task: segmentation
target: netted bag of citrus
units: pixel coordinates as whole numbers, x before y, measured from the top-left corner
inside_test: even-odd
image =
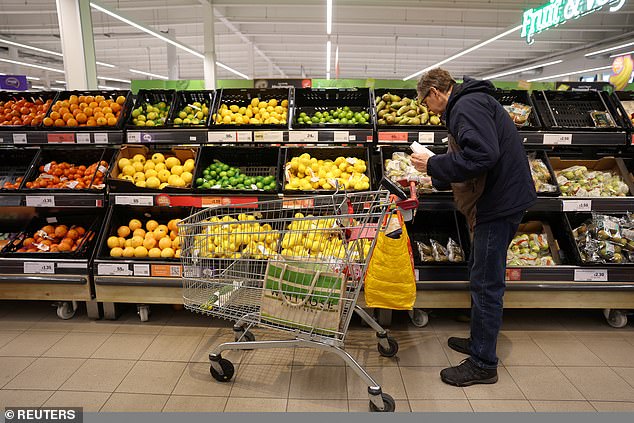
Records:
[[[277,254],[277,244],[280,238],[279,231],[273,229],[269,223],[260,224],[256,215],[242,213],[238,215],[237,219],[230,216],[225,216],[221,218],[213,217],[207,221],[216,224],[206,226],[204,233],[194,236],[194,248],[198,250],[201,256],[212,258],[240,258],[263,259],[274,258]]]
[[[285,125],[288,117],[288,100],[279,101],[275,98],[268,101],[262,101],[258,98],[253,98],[248,106],[241,106],[234,104],[229,105],[225,103],[222,103],[217,113],[212,116],[213,121],[217,124],[228,124],[235,125],[248,124],[259,125],[264,124]]]
[[[151,127],[164,125],[168,116],[170,106],[166,103],[161,101],[153,104],[145,103],[132,111],[132,122],[134,126],[146,126]]]
[[[136,257],[137,258],[180,258],[181,250],[181,242],[178,232],[178,225],[179,219],[172,219],[166,224],[160,224],[155,220],[149,220],[144,224],[138,219],[131,219],[127,225],[120,226],[117,230],[117,235],[110,236],[107,240],[107,245],[110,249],[110,256],[117,258],[123,257],[128,258]]]
[[[253,191],[274,191],[277,187],[275,176],[250,175],[241,172],[239,168],[230,166],[218,160],[214,160],[203,172],[201,177],[196,179],[195,184],[198,189],[229,189]]]
[[[183,163],[175,156],[166,156],[162,153],[155,153],[149,158],[142,154],[136,154],[131,159],[125,158],[120,158],[117,164],[120,171],[118,179],[129,181],[142,188],[163,189],[168,186],[173,187],[185,187],[190,184],[193,178],[193,172],[195,165],[194,159],[188,159]]]
[[[51,112],[48,117],[43,120],[43,124],[48,127],[102,127],[107,126],[111,127],[116,126],[123,110],[126,99],[123,95],[115,98],[107,98],[102,95],[93,96],[91,95],[71,95],[68,100],[58,100],[51,107]]]
[[[353,157],[338,157],[334,161],[329,159],[323,160],[312,157],[307,152],[298,157],[293,157],[290,162],[286,163],[285,168],[286,181],[285,189],[290,190],[300,190],[304,191],[319,190],[334,190],[338,184],[340,189],[355,190],[368,190],[370,186],[370,182],[369,177],[365,174],[367,166],[364,160]]]

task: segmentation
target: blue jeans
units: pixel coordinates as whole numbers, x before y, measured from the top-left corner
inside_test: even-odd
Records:
[[[497,369],[498,359],[496,353],[497,338],[502,324],[503,308],[503,299],[505,288],[505,280],[507,251],[525,212],[521,212],[492,221],[476,225],[474,230],[470,261],[471,323],[471,359],[477,366],[487,369]]]

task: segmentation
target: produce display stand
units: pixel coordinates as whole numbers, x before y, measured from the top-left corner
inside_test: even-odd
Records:
[[[110,148],[114,151],[109,174],[116,165],[115,156],[121,144],[167,150],[176,147],[198,149],[194,172],[194,181],[214,158],[238,167],[265,167],[275,169],[278,189],[273,191],[200,190],[194,187],[159,190],[109,185],[102,191],[0,189],[0,208],[14,230],[42,210],[61,214],[72,211],[104,214],[99,236],[88,256],[80,260],[38,259],[43,267],[36,269],[29,259],[7,255],[0,258],[0,298],[61,301],[59,311],[63,318],[70,316],[74,301],[86,301],[91,317],[98,317],[98,303],[102,303],[106,318],[116,318],[115,303],[137,304],[143,321],[148,317],[150,304],[182,304],[182,286],[179,260],[111,258],[105,244],[115,220],[135,210],[151,209],[188,216],[193,210],[225,204],[237,204],[284,197],[288,208],[305,208],[311,206],[297,197],[315,193],[284,189],[284,167],[287,160],[304,152],[322,154],[325,159],[349,155],[367,160],[367,173],[376,189],[383,172],[383,160],[394,151],[407,151],[412,140],[431,145],[438,154],[446,150],[447,129],[441,126],[376,126],[376,113],[372,110],[370,127],[357,126],[295,125],[295,90],[289,90],[289,123],[284,127],[271,127],[216,125],[210,121],[206,127],[141,127],[74,129],[16,128],[0,127],[0,156],[9,164],[24,163],[22,168],[0,167],[0,178],[31,169],[43,151],[55,148],[67,152],[68,160],[73,159],[73,151]],[[581,264],[569,253],[560,265],[549,267],[517,267],[508,269],[505,308],[590,308],[607,310],[608,323],[620,327],[628,321],[622,310],[634,309],[634,274],[630,265],[587,266]],[[497,97],[502,102],[527,102],[534,108],[535,121],[520,130],[528,150],[538,152],[541,157],[560,157],[566,159],[594,159],[611,156],[624,159],[630,181],[633,168],[632,126],[623,120],[618,97],[600,95],[606,110],[614,112],[617,128],[602,129],[557,125],[544,119],[544,94],[502,91]],[[416,260],[416,274],[419,293],[415,306],[419,311],[437,308],[466,308],[470,306],[467,268],[464,263],[426,264]],[[585,198],[540,195],[530,212],[551,219],[562,219],[579,212],[624,213],[634,211],[634,196]],[[414,241],[435,225],[435,216],[446,214],[458,216],[450,192],[423,194],[410,234]],[[276,164],[259,162],[258,150],[266,148],[279,156]],[[215,113],[223,94],[207,92],[214,104],[209,114]],[[459,228],[465,255],[469,254],[469,237]],[[559,241],[563,250],[571,250],[570,241]],[[389,311],[378,315],[384,324],[389,319]],[[371,102],[379,91],[369,90]],[[44,263],[53,263],[54,274]],[[456,226],[464,225],[458,218]]]

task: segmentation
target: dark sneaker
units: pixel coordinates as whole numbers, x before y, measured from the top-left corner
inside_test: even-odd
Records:
[[[471,355],[470,342],[470,338],[449,337],[448,342],[448,346],[455,351],[467,355]]]
[[[469,359],[465,359],[459,366],[443,369],[440,373],[442,381],[447,384],[459,387],[465,387],[477,384],[495,384],[498,380],[497,369],[484,369],[477,366]]]

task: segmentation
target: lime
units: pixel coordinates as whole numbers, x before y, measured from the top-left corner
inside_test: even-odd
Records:
[[[323,116],[323,114],[322,113],[318,111],[318,112],[315,113],[315,116],[319,118],[322,118]]]
[[[203,178],[197,178],[196,181],[196,185],[199,186],[203,184],[205,182]]]
[[[340,121],[341,124],[348,124],[348,119],[344,117],[344,119],[343,117]]]
[[[243,184],[238,184],[236,187],[236,188],[241,190],[245,189],[245,185]]]
[[[208,182],[206,182],[199,187],[202,189],[210,189],[212,185]]]
[[[319,123],[319,119],[320,121],[319,117],[315,116],[314,115],[311,119],[312,123]]]
[[[226,174],[229,178],[231,178],[235,176],[235,171],[232,169],[231,169],[227,171]]]
[[[349,106],[345,106],[344,105],[343,110],[347,112],[350,111],[350,107]]]
[[[258,189],[262,189],[264,185],[262,182],[258,182],[254,185],[256,185]]]

